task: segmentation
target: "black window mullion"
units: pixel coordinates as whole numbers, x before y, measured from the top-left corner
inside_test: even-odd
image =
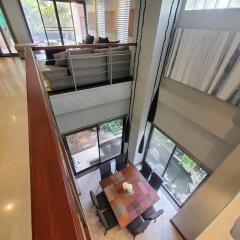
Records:
[[[54,8],[56,16],[57,23],[60,36],[62,45],[64,45],[63,34],[62,35],[62,30],[60,22],[60,20],[57,7],[56,0],[53,0]]]
[[[42,22],[44,30],[48,45],[49,45],[49,41],[46,29],[42,14],[41,9],[39,3],[39,1],[37,0],[37,3],[39,10]]]
[[[170,156],[166,165],[162,174],[162,178],[164,176],[165,172],[166,172],[169,165],[171,161],[172,156],[173,156],[175,151],[177,147],[175,143],[175,146]]]
[[[102,163],[101,155],[100,150],[100,145],[99,132],[99,125],[97,125],[97,135],[98,145],[99,159],[100,163]]]

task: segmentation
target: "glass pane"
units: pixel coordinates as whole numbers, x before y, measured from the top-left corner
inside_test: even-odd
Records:
[[[240,0],[231,0],[229,6],[227,7],[232,8],[240,8]]]
[[[72,19],[72,17],[70,3],[62,2],[57,2],[57,8],[59,16],[60,23],[62,30],[63,38],[65,46],[66,45],[72,45],[76,44],[75,38],[74,27]]]
[[[122,119],[118,119],[107,122],[100,125],[99,132],[99,138],[100,144],[105,144],[111,141],[115,140],[119,138],[122,138],[123,124],[123,119],[121,118]]]
[[[100,123],[99,132],[99,140],[100,144],[101,160],[103,161],[111,158],[121,153],[122,138],[123,128],[123,119],[121,118],[122,119],[117,119],[101,124]]]
[[[77,172],[79,172],[90,167],[99,163],[99,152],[98,147],[97,132],[97,128],[95,127],[67,136],[66,138],[67,142],[72,158],[76,173]]]
[[[216,4],[217,0],[206,0],[205,4],[204,9],[214,9]]]
[[[218,0],[216,5],[215,8],[219,9],[223,9],[228,7],[229,1],[230,0]]]
[[[149,145],[145,160],[153,170],[161,176],[172,153],[174,149],[175,145],[172,141],[155,128],[154,128]]]
[[[202,10],[203,9],[205,4],[205,0],[196,0],[196,4],[195,5],[194,10]]]
[[[120,154],[121,154],[122,140],[120,139],[116,140],[111,142],[111,143],[103,145],[100,146],[100,151],[101,161],[105,161],[110,159]]]
[[[9,29],[7,23],[3,14],[2,10],[0,8],[0,25],[1,29],[0,46],[2,50],[3,53],[9,53],[9,50],[6,45],[7,43],[11,51],[11,53],[15,53],[17,52],[14,46],[14,42]]]
[[[48,37],[49,45],[61,45],[61,39],[58,26],[53,2],[51,1],[42,0],[38,0],[39,2],[40,8],[44,23],[46,31]]]
[[[177,147],[174,153],[170,160],[169,164],[163,177],[165,181],[164,184],[167,190],[177,202],[181,205],[184,203],[191,194],[206,177],[208,173],[202,168],[193,160],[191,158],[178,148]]]
[[[44,29],[43,23],[41,19],[41,17],[38,6],[37,1],[27,0],[21,0],[21,3],[23,8],[24,14],[26,18],[32,37],[34,42],[35,43],[43,45],[47,45],[48,44],[46,36]]]
[[[76,39],[77,43],[83,43],[83,41],[86,37],[86,28],[85,15],[84,6],[83,4],[75,3],[71,3],[72,9],[73,18],[75,29]]]
[[[194,10],[194,8],[196,0],[187,0],[185,8],[185,10]]]

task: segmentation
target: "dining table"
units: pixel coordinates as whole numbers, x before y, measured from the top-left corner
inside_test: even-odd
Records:
[[[121,228],[124,228],[135,219],[139,216],[146,210],[160,200],[160,198],[158,195],[148,182],[142,175],[135,166],[129,165],[120,171],[104,179],[99,183],[102,188],[113,211],[116,218]],[[132,191],[130,192],[124,190],[123,185],[124,181],[132,185]]]

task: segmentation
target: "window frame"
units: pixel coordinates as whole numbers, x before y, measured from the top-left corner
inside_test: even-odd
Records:
[[[47,0],[53,2],[55,15],[56,17],[58,31],[60,36],[61,44],[62,45],[67,45],[64,41],[62,28],[61,23],[59,16],[59,10],[58,12],[57,2],[62,2],[69,3],[71,9],[71,3],[83,4],[85,23],[86,35],[88,35],[88,25],[86,13],[86,5],[85,1],[72,0],[66,1],[68,0]],[[25,23],[27,27],[32,43],[34,43],[34,42],[31,30],[30,29],[28,21],[25,15],[25,14],[21,0],[18,0],[18,3],[21,11],[24,18]],[[47,45],[50,45],[49,40],[46,29],[45,24],[43,19],[42,14],[38,0],[35,0],[37,4],[41,19],[43,27],[43,28],[47,42]],[[73,19],[72,10],[71,13],[71,18],[73,22],[73,26],[75,38],[76,41],[76,34],[75,25]]]
[[[123,124],[122,137],[117,139],[112,140],[112,142],[119,140],[120,138],[121,140],[121,150],[120,154],[122,154],[124,151],[124,141],[125,129],[127,116],[125,113],[124,115],[120,115],[120,116],[109,119],[93,124],[86,126],[82,128],[75,129],[75,130],[62,134],[62,138],[64,145],[66,151],[72,167],[74,175],[77,177],[80,177],[95,170],[96,169],[103,163],[108,162],[112,160],[118,156],[119,155],[116,155],[106,160],[101,161],[101,157],[100,150],[102,145],[100,144],[99,135],[99,127],[101,124],[109,122],[114,120],[121,119],[123,120]],[[98,163],[85,169],[81,171],[77,172],[76,171],[72,157],[70,150],[68,146],[67,140],[67,136],[75,134],[89,129],[94,128],[94,126],[97,130],[97,141],[98,145],[99,161]],[[110,142],[107,144],[111,143],[111,140]]]
[[[174,147],[172,152],[168,160],[164,170],[161,176],[162,177],[163,177],[171,161],[170,161],[177,147],[179,149],[192,159],[198,165],[207,172],[207,175],[201,182],[191,193],[185,201],[181,204],[180,205],[168,191],[167,189],[163,184],[162,186],[167,193],[176,205],[180,208],[182,208],[189,200],[194,194],[210,176],[211,175],[213,171],[210,169],[196,157],[192,154],[185,148],[175,140],[171,137],[163,130],[155,124],[153,123],[152,122],[151,126],[147,142],[146,147],[144,152],[143,161],[146,162],[146,158],[148,150],[149,150],[149,146],[154,128],[155,128],[168,138],[173,142],[175,143],[175,147]]]
[[[0,8],[2,12],[7,25],[8,29],[15,44],[18,43],[16,36],[12,28],[10,21],[8,17],[5,9],[1,1],[0,2]],[[5,57],[18,56],[18,53],[17,52],[15,53],[11,51],[11,48],[9,52],[10,53],[2,53],[2,52],[0,48],[0,57]],[[4,39],[5,44],[7,45],[8,51],[10,47],[7,41]],[[3,33],[3,38],[6,38],[5,37],[5,36]]]

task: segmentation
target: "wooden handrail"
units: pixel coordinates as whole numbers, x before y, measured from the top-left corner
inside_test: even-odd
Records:
[[[33,240],[81,240],[85,239],[84,228],[76,201],[76,191],[71,173],[67,164],[68,160],[64,151],[51,109],[47,95],[37,69],[34,56],[30,47],[25,50],[26,56],[26,70],[27,92],[28,113],[29,133],[30,172],[31,182],[31,199],[32,221],[32,232]]]
[[[112,47],[127,46],[137,46],[137,43],[124,43],[120,44],[114,43],[107,43],[103,44],[87,44],[71,45],[49,46],[33,46],[32,49],[33,51],[53,49],[59,50],[63,50],[75,48],[90,48],[94,49],[99,48],[108,48]]]

